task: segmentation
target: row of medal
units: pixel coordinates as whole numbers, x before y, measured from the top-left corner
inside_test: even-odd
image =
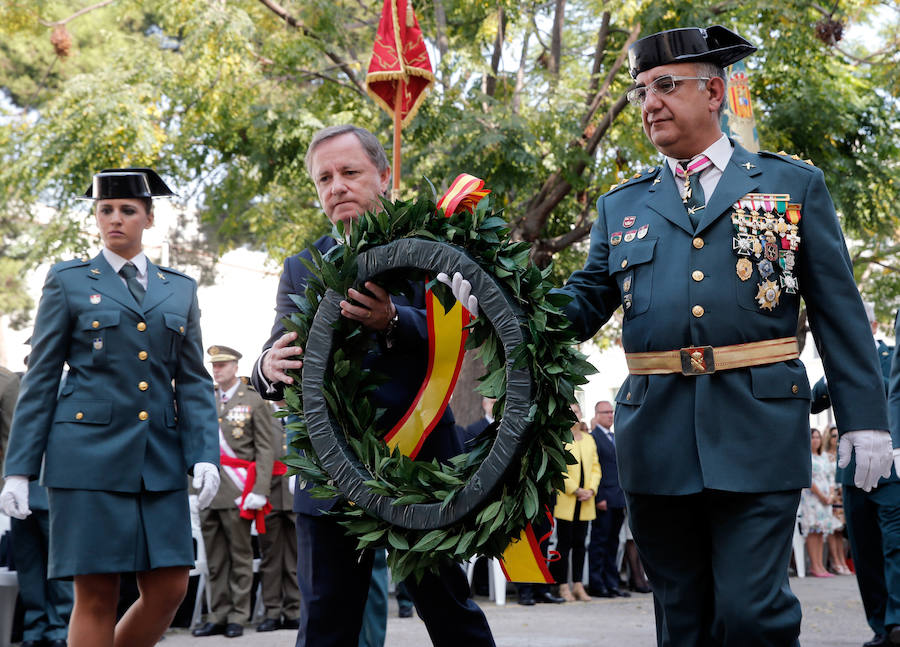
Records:
[[[736,272],[741,281],[747,281],[752,277],[755,265],[760,277],[756,299],[760,309],[773,310],[779,303],[782,292],[789,294],[797,294],[799,287],[797,278],[793,273],[800,242],[799,223],[801,216],[801,205],[790,203],[790,194],[756,194],[750,193],[734,203],[731,218],[735,230],[733,249],[738,258],[736,265]]]
[[[612,233],[610,239],[610,244],[613,246],[619,245],[623,240],[627,243],[636,239],[643,239],[647,234],[649,230],[649,225],[644,225],[637,229],[628,229],[635,224],[636,216],[628,216],[624,218],[622,227],[628,230],[623,233],[621,231]]]
[[[244,425],[251,419],[252,407],[248,405],[234,405],[225,415],[226,420],[232,424],[232,435],[234,439],[241,438],[244,434]]]

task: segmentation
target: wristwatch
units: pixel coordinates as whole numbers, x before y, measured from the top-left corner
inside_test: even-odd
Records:
[[[395,315],[391,318],[383,332],[386,347],[389,349],[393,347],[394,339],[394,334],[398,325],[399,319],[399,314],[395,307]]]

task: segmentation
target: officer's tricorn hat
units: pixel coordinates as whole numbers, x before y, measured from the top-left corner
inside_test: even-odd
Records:
[[[81,198],[94,200],[107,199],[142,198],[165,197],[175,195],[156,172],[148,168],[124,168],[120,169],[105,169],[94,175],[92,184]]]
[[[757,48],[736,33],[720,25],[714,25],[707,28],[685,28],[663,31],[643,38],[633,43],[628,52],[629,60],[629,70],[633,79],[642,72],[661,65],[691,62],[710,62],[724,68],[755,52]]]
[[[242,356],[242,354],[231,348],[219,345],[215,345],[208,348],[207,352],[210,356],[210,362],[215,362],[238,361]]]

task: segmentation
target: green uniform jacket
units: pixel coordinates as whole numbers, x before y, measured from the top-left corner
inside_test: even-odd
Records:
[[[853,276],[851,263],[822,172],[809,164],[771,153],[752,154],[738,144],[694,231],[668,166],[655,168],[600,197],[585,269],[574,273],[563,290],[575,298],[565,309],[581,339],[591,338],[619,306],[625,306],[622,341],[626,353],[669,350],[706,345],[721,346],[795,336],[800,302],[804,298],[812,333],[824,363],[839,430],[888,429],[884,390],[869,326]],[[760,492],[799,489],[810,484],[809,418],[810,390],[805,368],[798,359],[760,366],[722,371],[709,375],[629,375],[616,398],[616,439],[622,488],[633,493],[676,495],[695,493],[707,488],[741,492]],[[770,310],[758,306],[760,271],[754,261],[751,276],[739,277],[732,216],[734,204],[748,193],[790,194],[790,202],[802,205],[794,272],[800,291],[792,295],[782,288],[779,303]],[[900,446],[900,427],[894,431],[894,446]]]
[[[46,452],[43,482],[47,487],[125,492],[156,491],[185,489],[186,475],[195,462],[219,463],[212,381],[204,366],[195,281],[182,273],[148,263],[148,288],[140,306],[101,254],[90,260],[74,260],[53,265],[47,276],[34,327],[29,367],[22,382],[5,463],[5,475],[23,475],[37,479]],[[57,393],[64,363],[69,365],[69,374],[57,400]]]
[[[265,497],[269,497],[272,474],[272,467],[275,454],[275,444],[278,422],[272,415],[271,405],[267,402],[248,384],[241,384],[233,396],[225,404],[219,403],[218,423],[225,439],[236,458],[256,462],[256,480],[252,491]],[[214,509],[235,508],[235,499],[243,493],[228,474],[230,469],[223,466],[220,469],[220,486],[210,507]]]

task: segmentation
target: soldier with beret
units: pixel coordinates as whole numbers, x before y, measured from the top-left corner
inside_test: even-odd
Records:
[[[623,342],[630,374],[616,396],[615,421],[618,463],[633,533],[654,592],[658,645],[797,646],[802,612],[787,577],[793,531],[801,489],[810,485],[809,421],[810,389],[795,335],[802,296],[816,344],[822,353],[841,438],[841,465],[855,457],[854,483],[863,491],[871,490],[892,466],[892,442],[878,362],[844,240],[822,173],[809,162],[783,153],[751,153],[723,134],[718,123],[726,91],[724,68],[756,51],[749,42],[722,26],[668,30],[636,41],[629,50],[630,70],[636,84],[627,97],[641,112],[644,132],[666,159],[599,197],[586,267],[572,275],[562,291],[574,298],[565,310],[581,340],[592,337],[620,306],[624,311]],[[894,426],[894,446],[900,445],[900,427]]]
[[[209,507],[200,512],[201,528],[207,555],[211,593],[211,606],[206,622],[191,633],[195,636],[223,635],[234,638],[243,634],[243,624],[250,616],[250,597],[253,579],[253,553],[251,541],[251,523],[255,520],[258,534],[266,533],[264,517],[272,508],[268,502],[276,446],[275,441],[278,424],[270,407],[248,383],[238,377],[238,361],[242,355],[231,347],[219,345],[207,349],[216,386],[215,390],[220,458],[220,487]]]
[[[153,197],[174,195],[151,168],[106,169],[95,175],[85,197],[94,201],[96,222],[104,244],[101,254],[56,264],[49,270],[35,321],[29,367],[23,379],[5,461],[6,482],[0,495],[0,510],[21,520],[29,516],[29,481],[41,476],[49,494],[49,578],[74,577],[75,602],[69,627],[69,645],[76,647],[119,644],[153,646],[170,624],[186,592],[190,567],[194,564],[186,475],[192,472],[201,507],[207,506],[218,486],[218,457],[211,378],[204,368],[196,281],[178,271],[151,263],[142,251],[142,232],[154,224]],[[120,573],[135,572],[141,596],[116,624]],[[64,385],[59,389],[64,364],[70,367]]]

